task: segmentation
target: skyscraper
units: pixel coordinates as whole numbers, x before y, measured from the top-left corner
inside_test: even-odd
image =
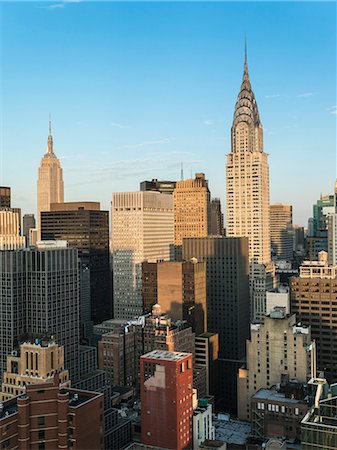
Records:
[[[65,368],[69,370],[71,378],[75,381],[78,376],[79,344],[79,272],[77,250],[66,247],[66,243],[58,241],[40,242],[38,249],[0,251],[0,290],[1,294],[0,311],[0,322],[6,324],[6,327],[0,327],[0,374],[6,370],[6,358],[18,345],[20,339],[27,334],[31,336],[41,336],[52,335],[57,343],[64,346]]]
[[[182,257],[187,260],[193,258],[206,262],[206,294],[207,316],[207,328],[209,332],[219,333],[219,361],[221,381],[221,388],[220,397],[227,410],[236,411],[236,372],[245,359],[245,342],[249,335],[249,259],[248,238],[208,237],[206,238],[192,238],[184,239]]]
[[[37,190],[37,222],[38,230],[41,230],[41,219],[40,215],[41,211],[50,211],[50,203],[59,203],[64,201],[64,191],[63,174],[60,162],[54,153],[53,140],[51,133],[51,122],[49,122],[49,130],[47,150],[41,161],[38,171]]]
[[[270,231],[272,252],[275,259],[282,260],[292,260],[293,256],[294,237],[292,227],[292,206],[283,204],[272,204],[270,207]]]
[[[113,271],[113,298],[114,318],[129,319],[142,314],[142,294],[141,290],[142,280],[141,265],[143,261],[155,262],[159,260],[169,261],[172,253],[174,238],[173,195],[149,191],[140,192],[114,193],[112,197],[112,231],[111,244]]]
[[[176,187],[173,193],[174,203],[174,242],[175,246],[182,246],[183,238],[196,237],[206,237],[208,234],[209,224],[210,192],[208,186],[208,182],[205,178],[205,174],[201,173],[197,173],[194,179],[183,180],[176,183]]]
[[[142,265],[142,292],[144,313],[150,312],[155,304],[159,304],[163,313],[169,314],[173,320],[186,320],[189,325],[197,335],[207,331],[206,294],[206,266],[205,262],[198,262],[195,260],[181,262],[173,261],[150,263],[145,261]]]
[[[66,240],[70,247],[77,248],[82,268],[86,266],[89,270],[90,288],[91,318],[94,323],[99,323],[112,317],[111,275],[109,263],[109,212],[100,209],[100,203],[96,202],[66,202],[62,203],[52,203],[50,206],[50,211],[41,212],[41,236],[42,240]],[[84,305],[81,299],[81,310]],[[85,275],[82,269],[81,275]]]
[[[251,398],[260,388],[268,388],[281,382],[281,374],[289,375],[289,377],[305,383],[309,372],[309,356],[307,347],[311,340],[310,329],[309,327],[297,325],[295,314],[291,315],[286,315],[283,309],[276,309],[271,312],[269,316],[265,316],[263,323],[251,325],[251,338],[247,342],[247,359],[246,368],[240,368],[238,375],[238,391],[241,393],[238,396],[238,417],[243,420],[247,420],[251,419],[250,411],[251,409]]]
[[[1,388],[0,397],[1,401],[12,398],[25,393],[27,384],[47,382],[52,382],[55,374],[58,373],[61,387],[70,387],[69,371],[64,368],[64,347],[57,345],[53,340],[34,340],[34,342],[25,342],[20,345],[19,349],[7,357],[7,370],[3,375],[3,381]]]
[[[13,209],[7,208],[0,211],[0,250],[13,250],[25,247],[25,237],[20,235],[20,216],[18,212]]]
[[[249,238],[249,254],[251,267],[250,271],[251,307],[251,313],[252,319],[259,319],[265,313],[265,292],[273,287],[273,268],[270,264],[271,259],[270,244],[269,179],[268,155],[263,151],[263,130],[259,115],[257,103],[250,82],[247,60],[245,51],[243,79],[235,107],[233,122],[231,132],[231,152],[227,155],[226,174],[226,210],[227,214],[226,237],[244,236]]]
[[[330,194],[328,195],[321,195],[319,200],[313,206],[313,217],[309,219],[308,224],[308,235],[307,240],[310,260],[316,260],[320,251],[328,251],[328,237],[327,220],[327,216],[336,212],[335,203],[335,194]]]
[[[140,191],[157,191],[163,193],[169,194],[173,194],[173,192],[176,186],[176,181],[164,181],[156,179],[152,179],[151,181],[144,181],[140,183]]]
[[[174,450],[180,450],[191,448],[192,432],[193,400],[192,355],[188,353],[183,353],[155,350],[139,358],[141,362],[141,402],[142,406],[141,419],[141,440],[143,444]]]
[[[337,210],[336,213],[330,214],[329,213],[327,217],[328,239],[328,252],[329,264],[332,265],[337,265]]]
[[[10,208],[11,206],[11,188],[9,187],[0,186],[0,208]]]
[[[223,214],[221,208],[221,203],[219,198],[213,198],[210,203],[210,213],[209,228],[208,233],[209,235],[218,236],[223,236],[225,235],[224,230],[224,225]]]
[[[25,237],[26,241],[26,245],[29,246],[29,241],[30,231],[31,229],[35,229],[36,225],[34,214],[25,214],[23,217],[23,234]]]
[[[326,252],[320,251],[318,261],[304,261],[300,269],[300,276],[290,278],[290,304],[291,312],[296,314],[299,320],[304,324],[311,327],[311,334],[317,345],[317,365],[318,371],[325,371],[325,377],[331,380],[336,380],[337,376],[337,265],[329,265]]]

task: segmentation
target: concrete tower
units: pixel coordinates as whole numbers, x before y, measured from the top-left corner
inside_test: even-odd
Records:
[[[265,313],[265,293],[273,284],[273,277],[268,275],[273,271],[270,265],[271,256],[270,245],[269,177],[268,155],[263,151],[263,131],[259,115],[257,103],[250,82],[246,53],[245,50],[244,69],[242,83],[235,107],[231,136],[231,152],[227,155],[226,174],[226,208],[227,216],[226,237],[233,237],[245,236],[249,238],[249,254],[251,266],[251,307],[252,319],[258,319]]]
[[[50,211],[50,203],[60,203],[64,202],[64,191],[63,174],[59,159],[55,155],[53,147],[53,140],[51,132],[51,123],[49,120],[49,130],[47,150],[41,161],[38,171],[37,190],[37,224],[39,232],[38,234],[40,237],[41,220],[40,215],[41,211]]]

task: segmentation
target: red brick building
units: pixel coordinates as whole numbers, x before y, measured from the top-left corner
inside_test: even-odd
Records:
[[[0,449],[37,450],[75,449],[80,450],[99,450],[103,448],[104,427],[103,422],[103,394],[67,388],[60,388],[57,374],[52,383],[48,383],[27,385],[26,394],[8,400],[0,404]]]
[[[141,440],[143,444],[156,446],[174,450],[179,450],[192,448],[192,423],[193,409],[192,405],[193,385],[192,354],[186,353],[171,352],[155,350],[141,357]]]

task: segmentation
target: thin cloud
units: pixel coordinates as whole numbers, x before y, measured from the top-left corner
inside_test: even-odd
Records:
[[[213,120],[207,119],[203,121],[203,124],[207,126],[209,126],[213,125],[214,121],[213,123]]]
[[[116,128],[122,129],[126,129],[130,127],[127,125],[122,124],[120,123],[112,122],[111,124],[110,122],[110,126]]]
[[[41,8],[45,8],[51,10],[60,9],[64,9],[67,4],[77,3],[81,3],[83,1],[81,0],[62,0],[62,1],[55,3],[48,3],[45,5],[39,7]]]
[[[273,98],[277,98],[283,96],[280,94],[268,94],[270,95],[265,95],[265,98],[268,99]]]
[[[305,92],[307,93],[298,94],[297,97],[301,98],[314,96],[315,94],[316,96],[317,92]]]
[[[109,164],[77,166],[72,168],[68,168],[68,172],[73,172],[73,183],[67,184],[67,188],[71,188],[98,183],[114,180],[116,181],[131,177],[140,180],[145,177],[151,177],[153,173],[156,175],[161,174],[165,177],[172,175],[178,177],[180,173],[181,161],[183,159],[185,165],[200,165],[204,162],[193,158],[194,155],[191,153],[189,158],[186,157],[187,152],[174,151],[169,153],[163,158],[157,154],[153,154],[143,158],[115,161]],[[78,181],[75,179],[80,177]]]
[[[62,9],[66,6],[65,5],[64,3],[55,3],[57,4],[52,4],[47,6],[47,9],[53,10],[54,9]]]
[[[337,105],[333,106],[329,108],[328,109],[329,113],[335,115],[337,115]]]
[[[162,138],[164,139],[156,140],[148,140],[140,143],[134,144],[126,144],[119,147],[118,148],[118,149],[133,148],[139,148],[147,146],[156,145],[161,145],[166,144],[172,142],[173,138]]]

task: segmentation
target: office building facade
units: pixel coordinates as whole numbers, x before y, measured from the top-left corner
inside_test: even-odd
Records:
[[[317,345],[317,367],[319,371],[324,371],[326,379],[332,380],[337,376],[337,266],[328,264],[328,257],[326,253],[322,251],[319,255],[318,261],[304,261],[301,267],[299,276],[290,278],[290,302],[291,312],[297,315],[298,319],[304,324],[311,327],[311,334]]]
[[[206,288],[207,324],[208,332],[219,333],[219,358],[220,374],[224,377],[221,381],[222,390],[219,394],[227,408],[235,412],[236,408],[236,373],[245,358],[245,342],[249,337],[250,300],[249,295],[249,250],[247,238],[208,237],[209,238],[196,238],[184,239],[183,246],[183,258],[187,260],[193,258],[206,262]]]
[[[90,308],[91,320],[95,323],[99,323],[112,317],[111,276],[110,272],[109,251],[109,212],[100,210],[100,204],[96,202],[68,202],[64,203],[52,203],[50,206],[50,211],[41,213],[41,235],[43,240],[63,240],[67,241],[69,246],[77,249],[83,272],[89,269],[89,274],[83,273],[84,277],[89,275],[90,293]],[[84,308],[87,302],[83,301]]]
[[[160,262],[154,263],[144,262],[142,265],[142,287],[143,309],[145,313],[150,312],[155,304],[159,304],[163,313],[168,315],[174,320],[186,320],[197,336],[207,330],[206,291],[206,267],[205,262],[199,262],[195,260],[180,262]]]
[[[270,226],[271,248],[273,258],[277,260],[286,260],[291,261],[293,257],[294,235],[292,227],[292,206],[283,204],[270,204]]]
[[[251,400],[253,396],[259,389],[268,388],[281,382],[281,374],[288,375],[291,380],[293,378],[303,383],[306,382],[310,369],[307,348],[311,341],[310,328],[303,326],[297,324],[295,314],[290,316],[285,314],[284,310],[278,309],[270,313],[270,315],[265,317],[263,323],[251,325],[251,338],[247,342],[247,348],[246,365],[239,370],[238,375],[238,391],[240,394],[238,397],[238,417],[242,420],[251,420]]]
[[[176,187],[173,193],[174,205],[174,242],[175,246],[181,246],[184,238],[195,237],[206,237],[209,233],[210,192],[208,186],[208,182],[203,173],[196,173],[195,178],[176,182]]]
[[[60,242],[46,241],[45,243],[41,242],[36,249],[27,250],[5,251],[0,252],[1,291],[2,295],[1,308],[1,323],[6,323],[6,327],[1,327],[0,340],[0,369],[1,373],[5,372],[7,356],[18,347],[21,338],[27,335],[37,337],[53,336],[58,344],[64,346],[65,362],[65,368],[69,370],[71,378],[75,380],[78,375],[79,337],[79,279],[77,250],[66,247],[66,243]]]
[[[111,244],[113,275],[113,296],[114,318],[131,319],[142,314],[142,269],[141,265],[143,261],[155,262],[159,260],[169,261],[172,255],[174,235],[173,199],[172,195],[156,192],[145,191],[141,192],[114,193],[112,199],[112,227]]]

